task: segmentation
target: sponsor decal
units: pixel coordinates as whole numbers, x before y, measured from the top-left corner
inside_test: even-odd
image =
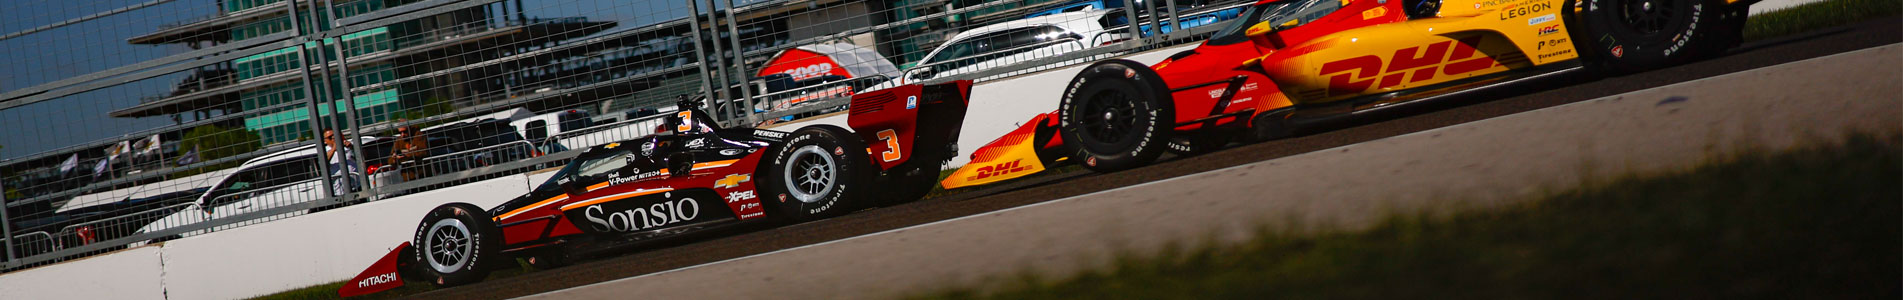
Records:
[[[375,276],[369,277],[359,281],[356,286],[359,288],[366,288],[370,286],[383,284],[396,281],[398,275],[394,272],[390,272]]]
[[[917,108],[917,101],[918,97],[915,95],[911,96],[908,96],[906,102],[906,109],[913,109]]]
[[[755,212],[753,213],[745,214],[740,216],[739,218],[742,219],[746,219],[760,216],[764,214],[764,212]]]
[[[731,188],[738,187],[741,182],[749,182],[751,177],[750,174],[729,174],[723,178],[715,181],[714,184],[714,188]]]
[[[593,205],[586,208],[584,212],[584,217],[596,231],[619,231],[624,232],[650,229],[692,220],[698,217],[700,208],[698,202],[690,197],[681,199],[659,202],[646,207],[640,207],[613,212],[608,212],[600,205]]]
[[[1611,54],[1617,58],[1618,57],[1622,57],[1623,55],[1623,50],[1622,46],[1616,45],[1610,50]]]
[[[781,194],[779,194],[778,197],[777,197],[780,202],[786,202],[787,195],[783,193]]]
[[[1552,21],[1556,19],[1556,14],[1547,14],[1541,16],[1535,17],[1528,19],[1528,26],[1536,25]]]
[[[609,144],[603,147],[607,148],[605,149],[612,149],[617,147],[621,144],[617,142]]]
[[[1515,4],[1516,0],[1486,0],[1474,4],[1474,8],[1479,9],[1477,8],[1489,7],[1507,4]]]
[[[1086,160],[1086,164],[1090,166],[1096,166],[1097,164],[1097,160],[1095,156],[1091,156]]]
[[[693,139],[688,141],[685,145],[685,147],[690,148],[700,148],[706,145],[706,138],[699,138],[697,139]]]
[[[1537,30],[1538,36],[1544,36],[1552,34],[1557,33],[1559,25],[1553,25],[1549,26],[1543,27]]]
[[[1244,92],[1256,90],[1259,87],[1257,82],[1248,82],[1239,90],[1243,92]]]
[[[760,202],[756,202],[746,203],[741,205],[738,210],[743,211],[747,211],[760,208],[761,206]],[[748,192],[750,197],[752,192]]]
[[[1543,47],[1549,45],[1557,47],[1561,46],[1568,42],[1568,38],[1559,38],[1555,39],[1551,39],[1547,40],[1539,41],[1536,50],[1545,48]]]
[[[755,136],[775,139],[784,139],[787,133],[774,131],[764,130],[755,130],[754,133]]]
[[[648,141],[643,143],[641,147],[641,152],[643,156],[652,156],[656,148],[656,144],[652,141]]]
[[[755,191],[735,191],[727,194],[726,199],[727,203],[734,203],[742,201],[751,200],[757,199]]]
[[[633,176],[627,177],[621,177],[620,172],[610,173],[610,185],[619,185],[625,183],[639,181],[649,179],[663,175],[666,175],[665,170],[659,170],[643,173],[639,173]],[[635,172],[639,171],[637,168]]]
[[[795,80],[804,80],[832,73],[834,66],[830,63],[823,62],[806,66],[789,69],[780,73],[788,74]]]
[[[1550,10],[1552,5],[1549,3],[1530,3],[1525,5],[1518,5],[1501,9],[1499,15],[1499,20],[1505,20],[1528,16],[1533,14]],[[1542,23],[1545,21],[1534,22],[1534,20],[1547,17],[1546,21],[1550,21],[1553,15],[1549,14],[1548,15],[1534,18],[1533,20],[1529,20],[1529,25]]]
[[[1212,98],[1216,98],[1220,97],[1223,93],[1223,89],[1219,88],[1215,89],[1214,89],[1207,91],[1208,95]]]
[[[1562,50],[1550,53],[1539,54],[1538,57],[1540,59],[1544,59],[1573,53],[1571,49],[1564,49]]]
[[[1134,79],[1135,78],[1137,73],[1132,69],[1126,69],[1128,68],[1124,69],[1124,75],[1126,78],[1130,78]]]
[[[1376,7],[1362,12],[1362,16],[1364,20],[1369,20],[1385,16],[1386,12],[1385,7]]]
[[[724,155],[737,155],[743,152],[741,149],[724,149],[720,151],[719,150],[719,154]]]
[[[1237,99],[1231,101],[1231,105],[1234,105],[1248,102],[1252,101],[1252,97],[1247,97],[1243,98]]]
[[[837,147],[836,145],[835,150],[833,153],[836,155],[843,155],[844,152],[842,147]]]
[[[1361,56],[1325,63],[1320,67],[1318,75],[1329,76],[1328,95],[1357,94],[1372,88],[1387,88],[1410,82],[1420,82],[1432,79],[1439,75],[1458,75],[1486,69],[1499,65],[1490,57],[1481,54],[1473,46],[1482,42],[1482,37],[1474,36],[1455,41],[1446,41],[1427,45],[1399,49],[1394,52],[1390,61],[1384,62],[1381,57],[1374,55]]]
[[[1013,161],[986,166],[983,166],[977,169],[976,175],[967,178],[968,181],[974,181],[987,178],[1006,175],[1023,171],[1029,168],[1020,164],[1022,159],[1013,160]]]

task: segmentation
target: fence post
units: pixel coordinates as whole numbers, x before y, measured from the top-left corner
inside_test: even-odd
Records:
[[[7,210],[8,207],[5,192],[4,181],[0,181],[0,246],[4,246],[0,251],[5,253],[6,263],[1,265],[8,265],[15,264],[18,260],[14,253],[14,241],[12,237],[9,218]]]
[[[1136,12],[1137,6],[1134,0],[1123,0],[1124,4],[1124,13],[1126,17],[1126,29],[1131,36],[1126,42],[1129,48],[1133,50],[1143,45],[1145,40],[1144,33],[1138,21]]]
[[[301,59],[297,65],[307,103],[308,118],[316,145],[316,158],[317,168],[320,172],[319,176],[323,182],[321,186],[326,199],[334,198],[337,193],[333,189],[329,159],[323,140],[324,123],[320,121],[322,117],[318,108],[322,104],[315,93],[308,67],[311,59],[305,43],[309,38],[302,33],[296,5],[287,5],[286,8],[292,21],[290,22],[292,32],[297,34],[298,38],[291,39],[295,44],[297,56]]]
[[[704,51],[701,43],[703,40],[701,35],[698,0],[688,0],[692,11],[690,21],[690,35],[694,51],[696,63],[701,75],[699,76],[702,82],[702,92],[706,100],[704,104],[709,106],[708,110],[714,112],[714,116],[717,122],[725,122],[730,121],[731,117],[717,112],[721,111],[715,106],[719,105],[717,95],[713,86],[716,83],[707,76],[714,73],[709,72],[706,50]]]
[[[337,60],[337,75],[333,78],[330,74],[330,67],[327,59],[320,54],[319,69],[327,82],[337,82],[341,95],[326,96],[331,100],[343,103],[343,108],[336,109],[334,113],[344,119],[343,125],[345,130],[338,130],[338,139],[347,139],[350,143],[341,143],[338,145],[347,145],[353,157],[347,158],[345,167],[347,180],[356,181],[356,185],[346,184],[346,188],[369,186],[369,175],[361,172],[366,171],[361,135],[362,127],[358,122],[349,79],[347,54],[342,47],[344,43],[340,35],[330,48],[323,47],[323,43],[331,39],[328,34],[320,34],[319,48],[334,52]],[[334,1],[325,3],[324,11],[331,12],[324,14],[324,22],[331,24],[332,29],[342,28],[336,21]],[[356,199],[357,190],[343,191],[350,199],[339,199],[347,203]],[[307,2],[313,11],[317,11],[315,1]],[[331,94],[327,83],[323,94]],[[354,174],[347,171],[352,169],[359,170]],[[317,22],[314,17],[312,22]]]
[[[740,76],[740,89],[746,108],[746,119],[748,125],[757,124],[763,120],[758,120],[754,112],[754,105],[749,77],[744,59],[745,51],[738,38],[737,19],[733,12],[738,8],[733,0],[727,0],[728,8],[726,11],[727,16],[727,25],[729,32],[729,38],[732,47],[734,64],[733,68],[737,69]],[[727,75],[723,73],[723,77]]]
[[[1166,34],[1162,34],[1164,42],[1169,42],[1173,36],[1180,34],[1180,31],[1184,29],[1183,27],[1182,21],[1175,7],[1173,0],[1162,0],[1162,5],[1169,25],[1170,33]]]
[[[722,102],[731,105],[733,96],[731,92],[726,86],[728,81],[726,60],[722,55],[723,49],[719,42],[718,19],[718,8],[712,0],[707,0],[709,21],[708,28],[712,35],[709,40],[712,47],[711,51],[715,62],[713,76],[714,80],[708,84],[713,87],[715,94],[724,99],[709,98],[709,103]],[[699,18],[699,0],[689,0],[695,2],[694,17]],[[725,119],[732,118],[732,112],[718,113]],[[751,107],[734,109],[746,111],[750,115]],[[697,31],[701,29],[697,27],[693,29]],[[696,43],[702,42],[697,40]]]

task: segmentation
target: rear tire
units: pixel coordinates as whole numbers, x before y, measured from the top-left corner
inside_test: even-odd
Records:
[[[498,258],[496,253],[502,245],[499,229],[485,210],[468,203],[450,203],[436,207],[424,218],[414,236],[412,245],[416,245],[415,258],[419,265],[423,279],[439,287],[456,286],[480,281],[485,278]]]
[[[818,125],[801,128],[789,134],[786,143],[776,148],[770,165],[763,172],[764,178],[760,189],[768,196],[763,201],[779,214],[795,222],[803,222],[839,216],[862,207],[866,202],[871,187],[862,185],[870,181],[873,169],[865,145],[857,136],[842,128],[828,125]]]
[[[1094,64],[1086,68],[1070,82],[1059,107],[1060,132],[1066,143],[1076,150],[1072,158],[1095,172],[1113,172],[1145,165],[1153,161],[1168,148],[1167,144],[1171,137],[1174,114],[1166,87],[1159,76],[1146,66],[1126,60],[1109,60]]]
[[[1577,18],[1583,25],[1583,33],[1574,37],[1583,52],[1596,59],[1598,67],[1615,74],[1638,72],[1685,63],[1719,54],[1738,42],[1742,28],[1743,20],[1745,13],[1728,6],[1721,0],[1585,0],[1584,10]]]

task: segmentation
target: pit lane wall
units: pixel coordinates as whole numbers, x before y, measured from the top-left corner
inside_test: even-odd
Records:
[[[507,176],[466,185],[378,201],[319,213],[187,238],[139,248],[0,275],[0,299],[227,299],[246,298],[349,279],[400,243],[411,239],[416,223],[430,209],[448,202],[467,202],[488,208],[525,192],[554,173],[552,172]]]

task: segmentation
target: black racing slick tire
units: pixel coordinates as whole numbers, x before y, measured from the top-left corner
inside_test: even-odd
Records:
[[[764,201],[776,213],[796,223],[839,216],[862,207],[871,195],[871,187],[863,185],[873,178],[873,168],[864,143],[855,135],[845,129],[828,125],[816,125],[802,128],[789,134],[785,143],[775,149],[770,164],[761,172],[764,178],[761,190],[768,196]]]
[[[487,212],[474,205],[466,203],[450,203],[433,208],[420,224],[413,238],[412,245],[417,248],[413,253],[423,279],[439,287],[462,285],[482,281],[499,261],[513,261],[497,256],[502,244],[502,237],[497,226]]]
[[[1167,87],[1159,76],[1146,66],[1129,60],[1108,60],[1093,64],[1082,71],[1068,84],[1059,107],[1059,131],[1074,151],[1072,157],[1087,168],[1097,172],[1113,172],[1145,165],[1153,161],[1166,150],[1172,134],[1174,114]]]
[[[1733,25],[1741,24],[1746,12],[1727,6],[1724,0],[1583,0],[1582,12],[1574,18],[1585,29],[1574,37],[1582,51],[1588,58],[1596,60],[1593,65],[1613,74],[1632,73],[1685,63],[1714,56],[1737,43],[1742,27]]]

